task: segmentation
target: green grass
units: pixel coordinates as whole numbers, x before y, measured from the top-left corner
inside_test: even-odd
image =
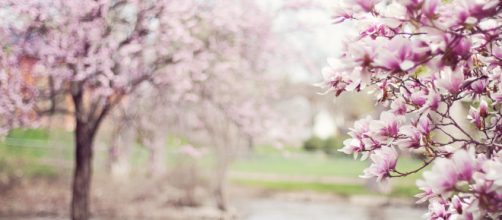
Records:
[[[415,184],[409,184],[405,185],[402,184],[394,186],[390,195],[392,196],[401,197],[413,197],[418,194],[420,193],[420,191],[416,186]]]
[[[19,176],[38,177],[54,177],[58,175],[57,171],[53,166],[41,163],[38,158],[32,155],[39,155],[24,149],[23,153],[19,152],[15,152],[13,155],[11,150],[5,149],[8,148],[4,144],[0,144],[0,173],[4,173],[10,176],[13,175]]]
[[[363,185],[353,184],[332,184],[322,183],[308,182],[274,181],[253,180],[247,179],[232,179],[233,183],[241,185],[246,186],[256,187],[264,189],[280,191],[310,191],[326,193],[331,193],[343,196],[364,195],[378,195],[379,193],[371,191]],[[393,187],[392,191],[389,194],[389,196],[396,197],[406,197],[410,198],[419,193],[418,189],[412,185],[398,185]]]
[[[369,161],[354,160],[336,153],[334,157],[329,157],[322,154],[313,154],[301,152],[293,152],[291,156],[287,157],[277,151],[258,149],[256,154],[250,158],[246,159],[240,159],[232,166],[232,170],[242,172],[262,173],[271,174],[297,175],[308,176],[328,176],[351,177],[357,177],[362,174],[364,169],[369,165]],[[401,158],[398,162],[397,169],[404,171],[408,171],[420,166],[420,162],[410,158]],[[411,175],[411,177],[415,179],[421,174]]]
[[[317,183],[295,182],[287,181],[289,182],[281,181],[271,181],[253,180],[235,179],[231,182],[241,185],[256,187],[267,189],[282,191],[302,191],[307,190],[312,191],[332,193],[347,196],[351,195],[370,194],[375,194],[367,190],[363,185],[341,184],[333,184]]]
[[[0,172],[10,175],[33,177],[54,177],[58,175],[57,167],[53,164],[47,164],[45,161],[56,155],[58,159],[67,159],[71,161],[73,149],[70,142],[67,140],[71,133],[62,131],[52,132],[42,129],[15,129],[10,131],[8,135],[0,142]],[[59,139],[52,139],[53,132]],[[59,140],[56,142],[51,140]],[[52,145],[59,145],[57,146],[50,146]]]
[[[252,186],[275,190],[307,190],[336,193],[342,195],[373,194],[364,185],[356,184],[335,184],[303,182],[281,181],[280,175],[295,176],[322,177],[327,177],[331,176],[338,177],[357,178],[370,163],[367,161],[354,160],[343,155],[337,154],[333,157],[326,156],[322,154],[313,154],[300,151],[296,149],[288,156],[284,156],[285,152],[267,147],[257,148],[255,155],[249,158],[236,161],[230,170],[241,173],[266,174],[271,174],[279,176],[277,181],[250,179],[233,179],[232,181],[237,184]],[[416,180],[421,177],[421,171],[407,177],[392,179],[393,190],[390,194],[391,196],[406,197],[411,197],[419,192],[415,184]],[[398,161],[397,169],[404,172],[413,170],[420,166],[421,162],[411,158],[405,157]]]
[[[279,150],[272,147],[263,146],[256,148],[254,154],[246,158],[237,159],[230,169],[239,173],[268,174],[279,176],[277,181],[254,179],[232,179],[232,183],[275,190],[308,190],[346,195],[373,194],[364,185],[356,184],[333,184],[310,182],[298,182],[281,180],[280,175],[293,176],[324,177],[338,177],[357,178],[370,163],[366,161],[359,161],[338,153],[331,156],[317,153],[306,153],[300,148],[289,147],[285,150]],[[65,131],[47,131],[39,129],[29,129],[25,130],[17,129],[10,133],[6,139],[0,143],[0,172],[26,176],[40,176],[53,177],[61,174],[61,170],[53,164],[46,164],[46,160],[57,159],[73,163],[73,142],[72,133]],[[416,179],[421,176],[421,172],[393,181],[394,187],[391,196],[411,196],[418,193],[415,184]],[[187,144],[187,140],[169,136],[166,142],[166,160],[168,167],[173,167],[187,159],[182,157],[177,153],[180,146]],[[136,167],[145,167],[149,159],[148,149],[136,143],[131,150],[131,166]],[[403,158],[398,161],[398,171],[410,171],[419,166],[419,162],[410,158]],[[210,154],[197,161],[202,169],[211,170],[215,157]],[[96,167],[103,167],[107,159],[107,151],[96,151]],[[49,146],[55,143],[59,146]]]

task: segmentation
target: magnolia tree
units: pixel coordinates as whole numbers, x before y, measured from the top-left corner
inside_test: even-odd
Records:
[[[192,35],[193,23],[201,18],[195,15],[197,3],[192,1],[136,1],[132,0],[114,1],[50,1],[30,0],[28,1],[2,1],[0,5],[2,20],[1,26],[2,62],[1,83],[0,88],[9,92],[1,95],[2,126],[8,127],[20,124],[26,105],[31,105],[39,114],[64,113],[73,115],[75,120],[75,169],[73,183],[72,206],[72,219],[89,219],[89,196],[92,168],[93,140],[101,123],[115,105],[145,81],[156,81],[159,76],[166,77],[169,68],[196,68],[198,63],[191,63],[194,54],[199,53],[205,49],[205,44]],[[38,80],[30,84],[20,78],[13,69],[19,72],[23,70],[22,60],[28,58],[37,64],[28,65],[28,72]],[[60,100],[71,97],[73,106],[62,106]],[[32,94],[37,99],[36,105],[31,104]]]
[[[389,178],[406,176],[431,166],[431,170],[423,172],[423,179],[417,183],[422,193],[418,195],[420,201],[429,201],[429,210],[426,216],[430,219],[499,219],[502,213],[502,69],[501,27],[502,23],[502,2],[498,0],[454,0],[450,1],[432,0],[345,0],[337,3],[333,20],[337,23],[347,23],[360,28],[359,34],[346,44],[340,56],[328,60],[329,66],[323,70],[324,86],[338,95],[347,91],[360,91],[366,88],[375,90],[376,99],[385,109],[378,118],[365,118],[356,122],[350,133],[351,138],[345,141],[341,151],[355,156],[362,155],[362,159],[370,158],[371,164],[361,177],[375,177],[381,181]],[[423,154],[423,165],[413,170],[402,170],[395,168],[400,156],[408,152]],[[470,110],[459,118],[453,112],[453,108],[462,104],[470,106]],[[467,118],[470,125],[462,124]]]
[[[214,180],[214,193],[218,207],[224,211],[227,207],[225,191],[227,169],[232,160],[256,137],[268,135],[271,127],[281,126],[280,117],[274,117],[273,111],[268,107],[274,100],[276,80],[265,71],[268,58],[273,55],[274,47],[269,14],[264,12],[251,1],[228,1],[211,2],[206,10],[198,10],[197,14],[201,19],[193,25],[202,28],[193,30],[192,34],[200,37],[207,49],[193,57],[202,65],[186,66],[174,66],[170,70],[171,75],[166,78],[160,78],[149,87],[142,87],[146,92],[139,96],[129,96],[128,106],[141,105],[138,111],[128,112],[133,115],[141,135],[154,144],[146,147],[151,148],[152,162],[162,161],[162,144],[156,147],[154,143],[163,142],[167,133],[186,138],[193,144],[199,147],[212,149],[216,158],[216,174]]]

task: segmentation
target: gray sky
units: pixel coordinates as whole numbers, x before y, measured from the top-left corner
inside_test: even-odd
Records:
[[[319,4],[321,8],[301,10],[302,11],[284,11],[279,14],[274,22],[274,29],[279,35],[280,41],[286,43],[299,57],[290,61],[279,60],[276,66],[279,72],[285,73],[293,82],[303,82],[312,83],[319,82],[321,78],[320,70],[326,65],[326,58],[337,55],[341,47],[343,36],[352,29],[346,26],[336,25],[332,24],[331,17],[331,9],[333,5],[333,1],[325,0],[311,0]],[[284,5],[296,1],[294,0],[257,0],[259,5],[268,10],[276,11]]]

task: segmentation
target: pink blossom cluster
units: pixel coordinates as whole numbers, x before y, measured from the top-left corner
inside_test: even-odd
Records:
[[[29,126],[33,121],[36,115],[33,108],[37,93],[34,89],[31,81],[28,75],[25,74],[26,69],[28,69],[32,63],[30,58],[23,57],[19,58],[7,51],[0,51],[0,137],[6,134],[9,129],[24,126]],[[2,33],[0,33],[0,40],[2,37]]]
[[[186,74],[190,69],[201,68],[206,62],[193,62],[195,54],[199,54],[206,49],[204,41],[197,36],[205,26],[194,26],[201,18],[196,13],[202,6],[193,1],[170,1],[166,0],[154,2],[148,1],[111,1],[107,0],[89,1],[84,4],[80,1],[47,1],[35,0],[23,1],[7,0],[0,3],[1,28],[0,44],[4,53],[8,53],[17,64],[22,57],[32,57],[36,62],[29,74],[40,81],[36,85],[40,99],[55,99],[65,95],[80,93],[85,93],[89,95],[90,100],[96,100],[96,106],[112,105],[123,96],[131,92],[141,83],[147,81],[158,83],[168,76],[166,67],[184,69]]]
[[[49,110],[60,110],[61,99],[66,95],[84,92],[92,104],[89,112],[99,109],[115,105],[122,97],[137,89],[140,83],[148,82],[165,91],[161,94],[172,106],[186,101],[198,103],[207,100],[221,106],[233,121],[248,134],[254,134],[261,131],[263,119],[267,112],[265,100],[256,101],[248,99],[256,92],[267,94],[274,88],[262,86],[269,77],[264,74],[268,56],[273,52],[271,25],[272,18],[252,2],[242,1],[237,2],[231,1],[208,2],[165,0],[155,2],[130,0],[118,1],[102,0],[81,4],[79,0],[61,1],[30,0],[26,1],[7,0],[0,3],[0,31],[6,35],[0,35],[0,45],[6,50],[10,50],[17,64],[21,57],[28,56],[36,59],[36,65],[29,74],[43,82],[32,85],[37,92],[38,104],[46,102],[47,97],[53,103]],[[50,79],[50,84],[46,83],[46,79]]]
[[[421,201],[429,200],[428,219],[498,219],[502,213],[502,151],[502,37],[502,1],[496,0],[343,0],[337,2],[334,14],[334,23],[346,23],[358,28],[358,34],[346,43],[340,56],[328,60],[328,65],[322,72],[324,78],[323,87],[337,95],[347,91],[371,90],[378,101],[385,109],[377,119],[367,117],[356,122],[350,133],[351,138],[345,141],[342,151],[348,154],[362,155],[362,159],[370,158],[372,163],[364,172],[363,177],[375,177],[380,180],[392,177],[401,177],[418,172],[431,165],[432,169],[423,173],[423,179],[418,184],[423,193],[419,195]],[[423,165],[414,170],[400,171],[396,165],[400,155],[411,153],[422,155]],[[453,110],[463,105],[469,105],[470,109],[466,115]]]
[[[277,51],[271,25],[272,18],[270,13],[266,12],[252,2],[235,2],[230,0],[215,2],[194,8],[194,16],[200,19],[192,21],[190,26],[191,42],[202,43],[205,48],[195,53],[180,54],[178,58],[182,63],[166,66],[167,74],[160,74],[153,79],[156,81],[155,88],[139,88],[140,96],[129,96],[129,101],[136,107],[134,111],[141,123],[147,123],[154,127],[164,129],[168,126],[173,126],[170,131],[181,130],[181,136],[196,136],[193,130],[202,131],[209,131],[211,126],[216,127],[221,124],[227,123],[236,128],[243,137],[262,137],[269,133],[271,127],[279,127],[278,115],[269,107],[276,97],[276,78],[265,71],[270,56]],[[211,119],[221,117],[225,118],[215,126]],[[206,143],[197,143],[198,146],[204,146],[209,141],[205,140]],[[167,123],[164,121],[175,119],[175,123]],[[142,114],[147,111],[151,114]]]

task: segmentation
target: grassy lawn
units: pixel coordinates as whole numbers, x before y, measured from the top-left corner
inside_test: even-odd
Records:
[[[242,185],[262,188],[281,191],[301,191],[308,190],[312,191],[321,192],[332,193],[340,195],[348,195],[371,194],[375,194],[367,190],[363,185],[351,184],[336,184],[314,183],[295,182],[287,181],[289,182],[281,181],[271,181],[253,180],[237,179],[232,182]]]
[[[58,175],[56,167],[53,165],[48,164],[44,162],[49,156],[54,154],[55,148],[48,147],[49,143],[49,134],[43,130],[37,129],[28,129],[24,130],[18,129],[12,131],[0,144],[0,173],[6,174],[12,176],[30,176],[53,177]],[[63,154],[70,154],[70,152],[66,153]]]
[[[312,191],[326,193],[332,193],[338,195],[344,196],[359,195],[378,195],[381,193],[373,192],[363,185],[357,184],[342,184],[312,183],[285,181],[265,181],[261,180],[239,179],[233,179],[232,182],[240,185],[260,188],[281,191]],[[410,198],[419,193],[419,190],[413,185],[395,185],[392,190],[388,195],[394,197],[406,197]]]
[[[243,174],[236,178],[231,176],[231,181],[236,184],[275,190],[308,190],[346,195],[369,194],[376,194],[367,189],[362,183],[349,184],[345,183],[341,184],[311,181],[303,182],[285,179],[280,176],[307,177],[311,179],[329,177],[357,178],[368,165],[368,161],[354,160],[350,157],[339,153],[329,156],[318,153],[307,153],[297,148],[287,148],[287,150],[279,150],[274,147],[257,147],[254,153],[247,157],[239,159],[232,165],[231,171]],[[56,176],[62,173],[70,173],[68,169],[73,165],[73,156],[72,135],[68,132],[55,132],[55,134],[36,129],[16,130],[10,133],[8,137],[0,143],[0,173],[27,176]],[[395,196],[411,196],[418,193],[414,182],[421,176],[421,172],[405,178],[400,178],[392,181],[393,189],[390,195]],[[188,142],[174,137],[169,137],[166,149],[167,167],[173,167],[183,159],[177,153],[180,146]],[[133,166],[142,167],[149,162],[149,154],[148,149],[137,144],[133,148],[131,154],[131,162]],[[409,171],[419,166],[421,162],[408,158],[401,158],[398,162],[398,171]],[[106,147],[95,154],[95,168],[103,167],[107,159]],[[198,162],[201,168],[211,170],[213,158],[209,155]],[[246,174],[262,174],[278,176],[277,180],[273,179],[246,178]],[[66,164],[66,171],[57,164],[61,161]]]
[[[351,177],[357,177],[362,174],[364,169],[368,166],[369,162],[357,160],[338,153],[331,156],[327,156],[323,154],[307,153],[299,151],[287,152],[267,149],[269,147],[262,147],[266,149],[258,149],[257,152],[249,158],[244,158],[239,160],[233,165],[232,170],[243,172],[263,173],[274,174],[313,176],[328,176]],[[408,171],[420,166],[420,161],[405,157],[398,161],[397,169],[403,171]],[[410,175],[410,178],[415,179],[421,175]]]
[[[256,153],[251,157],[239,160],[232,166],[232,170],[241,173],[266,174],[294,176],[317,177],[336,177],[357,178],[368,165],[368,161],[355,160],[342,154],[336,154],[331,156],[327,156],[323,154],[307,153],[295,149],[291,152],[286,152],[265,147],[257,149]],[[308,190],[324,192],[329,192],[343,195],[366,194],[375,194],[367,189],[364,185],[358,184],[335,184],[307,182],[281,181],[279,177],[277,181],[253,179],[241,178],[233,178],[233,182],[237,184],[252,186],[275,190]],[[392,179],[393,190],[389,195],[410,197],[418,193],[414,182],[421,176],[421,172],[404,178]],[[410,158],[401,158],[398,162],[397,168],[401,171],[410,171],[420,166],[421,162]]]

